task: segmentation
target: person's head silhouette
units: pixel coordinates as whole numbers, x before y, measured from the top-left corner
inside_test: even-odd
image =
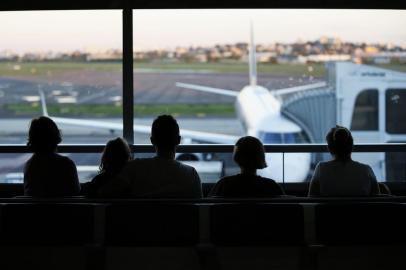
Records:
[[[101,163],[99,168],[100,172],[117,173],[122,169],[131,158],[131,152],[130,148],[125,140],[121,138],[117,138],[107,142],[102,154]]]
[[[338,125],[331,129],[326,136],[326,140],[328,145],[328,148],[330,152],[334,157],[337,160],[345,161],[351,159],[351,154],[353,146],[353,138],[350,131],[346,128]]]
[[[179,134],[179,127],[177,122],[172,116],[168,115],[159,115],[154,121],[152,125],[151,131],[151,135],[150,139],[152,144],[154,145],[157,152],[158,156],[168,156],[173,158],[176,150],[176,146],[180,144],[181,138]]]
[[[57,146],[62,140],[60,131],[57,126],[53,120],[44,116],[38,118],[34,118],[31,122],[29,130],[27,146],[35,153],[51,153],[56,151]]]
[[[250,136],[246,136],[241,138],[236,142],[234,150],[234,160],[240,167],[242,172],[255,173],[257,169],[262,169],[268,166],[267,165],[265,159],[265,151],[263,146],[261,142],[257,138]]]

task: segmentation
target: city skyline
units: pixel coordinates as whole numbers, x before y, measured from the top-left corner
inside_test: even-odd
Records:
[[[380,10],[201,10],[134,10],[134,51],[161,49],[172,49],[178,46],[185,47],[207,46],[248,41],[250,19],[254,23],[256,43],[261,44],[269,44],[277,42],[292,43],[301,40],[305,41],[318,39],[322,36],[337,37],[349,42],[384,43],[390,43],[402,46],[406,44],[406,11]],[[121,10],[109,10],[107,11],[37,11],[0,12],[0,32],[2,39],[0,50],[11,50],[19,53],[44,51],[105,50],[113,48],[120,49],[122,45],[121,20]]]

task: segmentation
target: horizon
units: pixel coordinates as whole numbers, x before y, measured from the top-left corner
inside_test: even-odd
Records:
[[[298,40],[294,42],[282,42],[278,41],[271,43],[256,43],[255,46],[268,46],[277,44],[284,45],[291,45],[303,43],[320,41],[321,38],[333,38],[338,39],[344,44],[351,44],[358,45],[365,44],[371,46],[380,46],[391,45],[396,47],[400,47],[404,50],[406,50],[406,43],[404,44],[385,43],[383,42],[380,43],[376,42],[372,43],[360,42],[353,42],[341,39],[340,37],[333,37],[323,36],[313,40]],[[27,51],[20,53],[18,53],[10,49],[1,49],[0,47],[0,52],[9,52],[17,54],[20,56],[31,53],[36,54],[50,53],[59,54],[68,53],[72,53],[77,51],[81,53],[104,53],[108,51],[117,51],[122,52],[122,48],[106,48],[102,50],[98,49],[92,51],[88,49],[88,48],[84,50],[76,49],[61,51],[52,50],[52,49],[40,51]],[[158,49],[147,48],[144,50],[136,50],[136,48],[132,48],[134,53],[146,52],[157,51],[174,51],[178,48],[188,48],[194,49],[201,48],[206,49],[213,48],[216,46],[224,46],[240,44],[250,44],[246,41],[237,41],[232,43],[220,43],[205,45],[186,46],[178,45],[171,48],[156,48]]]

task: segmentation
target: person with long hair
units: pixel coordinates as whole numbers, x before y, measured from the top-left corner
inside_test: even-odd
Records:
[[[351,133],[347,128],[340,126],[336,126],[329,131],[326,137],[328,148],[332,156],[332,161],[321,162],[317,165],[310,183],[309,192],[308,196],[371,196],[379,194],[379,187],[375,176],[370,166],[356,161],[352,160],[351,156],[353,145],[353,138]]]
[[[235,175],[222,178],[217,183],[212,189],[208,196],[215,197],[270,197],[284,195],[284,191],[274,180],[257,175],[257,170],[267,167],[264,148],[262,144],[257,138],[251,136],[247,136],[239,139],[235,145],[233,157],[235,162],[237,163],[241,170],[240,174]]]
[[[65,156],[57,154],[57,146],[62,140],[61,134],[57,126],[53,120],[44,116],[32,120],[30,126],[29,130],[27,146],[32,150],[33,154],[31,158],[26,162],[24,173],[24,195],[36,197],[54,197],[75,196],[79,195],[80,189],[76,166],[72,160]]]
[[[130,148],[125,140],[121,138],[117,138],[112,140],[108,141],[103,151],[99,168],[99,174],[94,177],[91,181],[82,185],[82,190],[81,194],[88,197],[97,197],[100,190],[106,185],[114,185],[114,179],[127,163],[129,161],[132,159],[131,152]]]

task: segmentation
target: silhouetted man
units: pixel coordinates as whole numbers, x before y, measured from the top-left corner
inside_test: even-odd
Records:
[[[117,186],[109,188],[110,190],[105,189],[103,192],[108,196],[114,196],[115,190],[120,194],[127,195],[131,197],[154,198],[202,198],[202,191],[200,179],[196,171],[193,167],[183,164],[175,160],[176,149],[180,142],[179,127],[176,120],[171,115],[161,115],[155,119],[152,125],[150,139],[156,150],[156,156],[152,158],[135,159],[127,164],[119,175],[116,180]]]

